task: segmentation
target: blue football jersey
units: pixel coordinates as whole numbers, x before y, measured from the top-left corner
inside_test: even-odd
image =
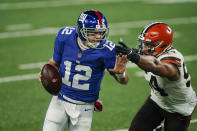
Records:
[[[114,67],[116,58],[115,45],[113,42],[106,40],[102,40],[99,45],[97,49],[95,49],[91,48],[83,51],[81,51],[77,43],[77,27],[69,26],[68,27],[62,28],[58,33],[56,37],[55,42],[53,57],[54,61],[58,63],[60,66],[60,72],[62,79],[62,88],[60,92],[60,94],[67,96],[65,97],[67,97],[75,100],[87,102],[93,102],[97,100],[99,95],[100,87],[105,71],[105,69],[109,69]],[[110,74],[113,75],[112,71]],[[60,99],[62,97],[59,95]]]

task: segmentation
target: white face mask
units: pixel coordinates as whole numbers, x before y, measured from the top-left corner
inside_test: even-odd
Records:
[[[100,43],[101,42],[94,43],[90,43],[92,42],[87,41],[88,46],[91,48],[97,48]]]
[[[90,48],[97,48],[99,44],[102,39],[103,35],[102,33],[94,32],[90,32],[88,33],[87,31],[87,43]]]
[[[77,41],[77,42],[81,50],[85,50],[91,48],[97,48],[100,43],[101,42],[93,43],[86,41],[82,41],[78,36]],[[83,43],[84,42],[86,43]]]
[[[84,29],[80,29],[80,31],[83,37],[86,41],[88,46],[91,48],[97,48],[100,43],[100,41],[105,39],[108,38],[109,28],[105,28],[96,30],[94,30],[90,28],[82,28]]]

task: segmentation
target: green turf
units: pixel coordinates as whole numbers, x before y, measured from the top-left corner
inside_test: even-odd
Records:
[[[57,7],[53,7],[29,9],[0,10],[0,14],[1,18],[0,23],[0,34],[4,32],[16,32],[14,31],[6,30],[6,27],[10,25],[21,24],[32,24],[32,30],[49,27],[61,27],[69,25],[76,25],[78,15],[83,11],[87,9],[97,9],[104,13],[109,23],[113,23],[148,20],[156,20],[187,17],[196,17],[197,3],[185,3],[163,4],[155,4],[140,2],[129,2],[111,3],[110,2],[103,4],[76,5]],[[51,96],[42,88],[37,79],[33,80],[17,81],[6,83],[0,83],[0,131],[37,131],[42,130],[42,126],[46,111],[51,98]],[[100,113],[95,112],[92,128],[92,131],[110,131],[118,129],[124,129],[128,128],[131,120],[146,98],[149,95],[150,89],[143,77],[138,77],[134,74],[141,70],[137,68],[129,68],[130,80],[127,86],[118,84],[107,72],[104,78],[100,94],[100,98],[104,104],[104,111]],[[46,61],[52,56],[53,50],[53,45],[55,34],[46,35],[12,38],[0,39],[0,77],[38,73],[40,69],[21,70],[18,68],[20,64],[39,62]],[[188,24],[178,24],[171,25],[177,35],[174,39],[174,46],[183,53],[183,55],[197,55],[197,48],[196,43],[197,39],[196,35],[197,23],[190,23]],[[121,36],[127,43],[131,47],[135,47],[137,43],[136,39],[143,27],[138,28],[129,28],[127,35],[110,36],[110,40],[117,42]],[[197,61],[186,62],[192,81],[192,85],[197,93],[197,71],[196,67]],[[189,131],[197,131],[197,122],[190,125]],[[0,4],[5,2],[14,3],[21,2],[17,0],[1,0]],[[193,114],[193,119],[197,119],[197,111]],[[35,0],[27,0],[31,2]]]

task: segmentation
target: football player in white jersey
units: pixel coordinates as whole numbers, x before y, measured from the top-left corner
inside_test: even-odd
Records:
[[[119,42],[122,46],[115,46],[118,53],[126,54],[128,59],[139,67],[145,71],[145,78],[148,82],[151,88],[151,95],[147,99],[144,104],[137,113],[133,119],[130,126],[129,131],[151,131],[155,128],[164,120],[164,131],[186,131],[189,126],[192,114],[195,108],[197,101],[196,95],[192,87],[191,82],[191,78],[187,70],[184,58],[180,52],[175,49],[172,45],[173,33],[172,29],[166,24],[161,22],[155,22],[146,26],[141,33],[138,38],[140,44],[138,50],[128,48],[123,42]]]

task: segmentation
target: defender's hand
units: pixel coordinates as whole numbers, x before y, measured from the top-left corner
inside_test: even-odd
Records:
[[[120,46],[116,45],[115,48],[116,52],[120,54],[127,55],[133,50],[126,46],[126,45],[121,39],[118,43],[120,44]]]
[[[136,49],[134,49],[127,47],[125,43],[121,40],[118,42],[120,45],[121,46],[116,45],[115,48],[116,52],[120,54],[127,55],[127,58],[132,62],[137,64],[139,62],[140,58],[140,57]]]

